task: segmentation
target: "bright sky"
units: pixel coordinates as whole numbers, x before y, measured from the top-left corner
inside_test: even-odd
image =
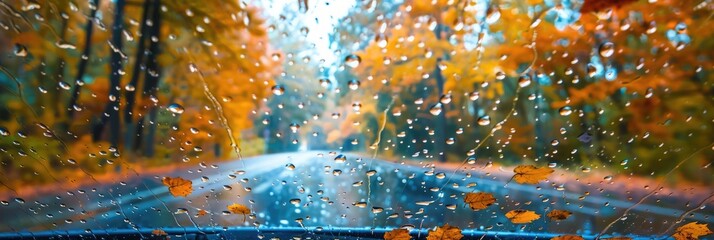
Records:
[[[278,23],[276,21],[284,11],[290,10],[296,12],[300,21],[294,21],[304,23],[305,27],[309,28],[309,32],[306,38],[308,42],[315,44],[315,49],[316,56],[312,56],[312,59],[317,60],[324,59],[327,66],[339,60],[340,56],[335,56],[333,48],[330,50],[329,35],[334,29],[339,20],[348,14],[349,10],[355,6],[355,0],[307,0],[310,9],[305,13],[301,12],[298,8],[299,0],[280,0],[276,1],[268,0],[262,0],[261,4],[267,9],[266,14],[276,25],[289,23]],[[290,34],[295,34],[301,36],[300,29],[304,26],[291,26],[295,28]]]

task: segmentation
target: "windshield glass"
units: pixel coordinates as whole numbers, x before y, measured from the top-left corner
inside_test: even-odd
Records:
[[[198,1],[182,0],[0,0],[0,238],[90,238],[293,239],[441,239],[512,238],[573,239],[638,238],[711,239],[714,219],[714,3],[709,0],[283,0]]]

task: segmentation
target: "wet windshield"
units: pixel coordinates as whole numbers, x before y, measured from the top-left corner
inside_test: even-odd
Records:
[[[0,0],[0,239],[37,238],[271,239],[471,239],[520,238],[565,239],[646,238],[705,239],[714,237],[714,26],[714,2],[707,0],[352,0],[216,1],[160,0]]]

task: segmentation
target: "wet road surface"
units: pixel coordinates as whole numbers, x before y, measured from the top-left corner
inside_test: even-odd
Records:
[[[187,197],[173,197],[161,182],[162,176],[147,176],[124,180],[113,185],[74,190],[72,195],[61,193],[18,201],[10,199],[7,205],[0,206],[0,213],[3,217],[0,233],[29,235],[28,231],[48,231],[60,234],[88,229],[95,233],[120,229],[132,231],[162,228],[179,231],[187,229],[220,229],[224,227],[240,229],[288,229],[314,231],[336,228],[381,229],[405,226],[428,228],[446,223],[478,232],[505,232],[595,235],[640,199],[626,200],[625,194],[613,190],[597,191],[598,187],[575,183],[559,189],[559,184],[544,182],[537,185],[520,185],[476,171],[452,174],[452,170],[425,168],[347,154],[344,161],[326,152],[302,152],[262,156],[210,166],[199,166],[170,173],[168,177],[181,177],[193,181],[193,192]],[[687,204],[677,196],[654,196],[632,209],[628,215],[608,230],[609,235],[636,234],[646,236],[657,235],[669,228],[684,212],[696,207],[694,201]],[[484,210],[473,211],[463,204],[463,194],[469,192],[490,192],[496,197],[497,203]],[[533,210],[542,216],[531,224],[512,224],[503,214],[514,209]],[[704,223],[714,223],[714,210],[705,208],[688,215],[685,221],[698,221]],[[545,216],[551,209],[563,209],[574,213],[566,221],[552,221]],[[234,203],[246,205],[253,211],[251,215],[229,214],[226,207]],[[206,215],[198,216],[199,210],[206,210]]]

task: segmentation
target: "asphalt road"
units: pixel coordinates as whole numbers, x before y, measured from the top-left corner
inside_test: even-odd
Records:
[[[476,171],[469,176],[461,172],[452,175],[451,171],[400,164],[348,154],[343,163],[327,152],[302,152],[297,153],[267,155],[210,166],[200,166],[171,173],[168,177],[180,177],[192,180],[194,191],[187,197],[173,197],[161,182],[162,176],[148,176],[118,180],[116,184],[71,191],[73,196],[64,192],[20,201],[9,199],[7,205],[0,206],[0,236],[22,235],[26,236],[43,231],[58,234],[89,229],[94,233],[119,230],[132,231],[161,228],[168,229],[203,229],[228,227],[251,229],[303,229],[313,231],[335,228],[378,229],[406,226],[425,229],[445,223],[481,232],[506,232],[595,235],[640,199],[628,199],[614,188],[598,191],[598,187],[580,183],[566,184],[563,189],[547,181],[537,185],[505,184],[507,179],[496,178]],[[629,214],[611,227],[608,233],[613,235],[632,234],[651,236],[659,234],[668,228],[685,212],[697,206],[681,196],[656,196],[649,199],[631,210]],[[484,210],[474,211],[465,206],[462,199],[464,193],[481,191],[493,193],[497,200],[496,204]],[[514,209],[532,210],[542,215],[541,219],[526,225],[513,225],[503,214]],[[714,212],[710,207],[688,214],[685,221],[698,221],[704,223],[714,223]],[[574,213],[565,221],[553,221],[544,216],[552,209],[564,209]],[[239,203],[250,207],[253,213],[247,216],[227,213],[227,205]],[[196,216],[200,209],[206,210],[206,215]]]

